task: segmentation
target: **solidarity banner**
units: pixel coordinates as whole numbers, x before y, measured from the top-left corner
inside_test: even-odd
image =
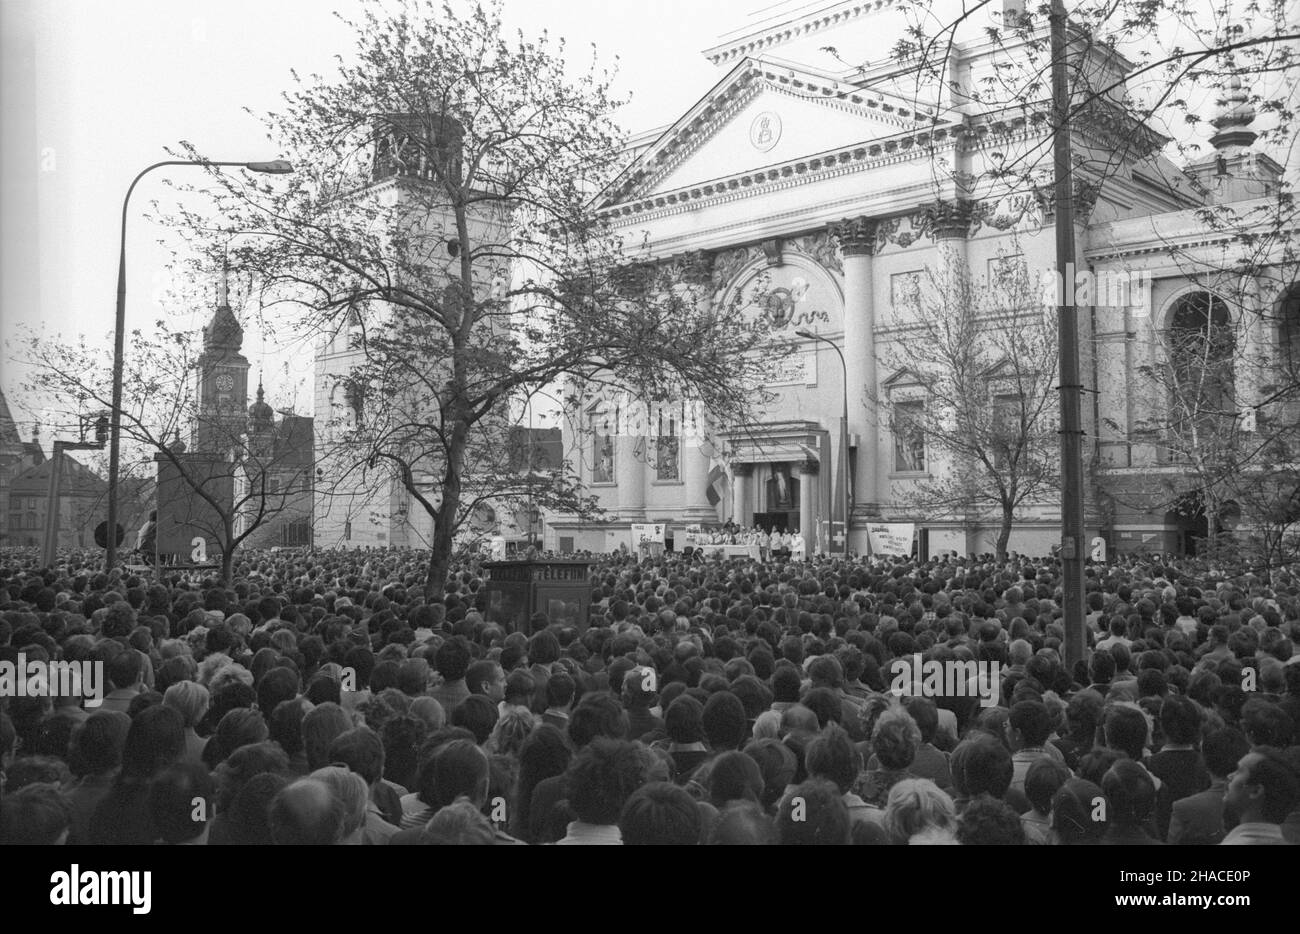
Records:
[[[661,523],[657,524],[650,524],[632,523],[631,528],[631,536],[634,544],[638,545],[644,542],[665,544],[665,525]]]
[[[915,530],[915,523],[876,523],[867,527],[872,554],[890,554],[907,555],[911,554]]]

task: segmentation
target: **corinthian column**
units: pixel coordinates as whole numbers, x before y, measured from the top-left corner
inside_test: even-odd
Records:
[[[878,390],[874,336],[875,320],[873,300],[873,259],[877,230],[877,222],[863,216],[836,226],[833,231],[843,257],[844,283],[844,353],[849,435],[859,437],[858,449],[849,453],[850,476],[854,478],[855,513],[877,514],[881,498],[878,488],[878,455],[880,435],[877,402]]]

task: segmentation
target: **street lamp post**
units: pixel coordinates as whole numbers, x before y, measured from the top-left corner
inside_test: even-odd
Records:
[[[137,175],[128,188],[122,207],[121,232],[116,304],[112,394],[110,424],[106,570],[114,567],[117,560],[117,544],[116,539],[120,461],[121,410],[123,384],[126,280],[126,265],[125,242],[129,201],[135,187],[144,176],[155,169],[166,166],[241,167],[263,174],[288,174],[294,170],[288,161],[251,162],[192,160],[165,160],[147,167]]]
[[[849,465],[847,420],[848,410],[848,397],[847,368],[845,358],[839,346],[829,339],[808,330],[795,330],[798,336],[827,344],[835,351],[841,364],[842,374],[842,407],[840,441],[840,457],[844,474],[841,478],[844,490],[843,497],[844,512],[843,517],[844,526],[842,532],[844,539],[843,547],[844,555],[848,555],[848,537],[851,508],[851,500],[850,479],[848,475]],[[833,521],[828,529],[833,535]]]

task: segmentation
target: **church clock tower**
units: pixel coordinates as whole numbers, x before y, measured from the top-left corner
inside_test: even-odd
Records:
[[[223,453],[234,447],[247,426],[248,372],[251,365],[241,353],[243,330],[229,305],[226,275],[224,270],[212,319],[203,332],[203,349],[197,361],[198,416],[195,422],[191,450],[206,453]]]

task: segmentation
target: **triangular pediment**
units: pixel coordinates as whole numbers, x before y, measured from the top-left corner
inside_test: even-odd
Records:
[[[704,184],[752,169],[781,165],[821,153],[900,136],[949,123],[935,108],[918,108],[901,98],[784,63],[747,59],[735,66],[712,90],[641,153],[602,198],[602,207]]]

